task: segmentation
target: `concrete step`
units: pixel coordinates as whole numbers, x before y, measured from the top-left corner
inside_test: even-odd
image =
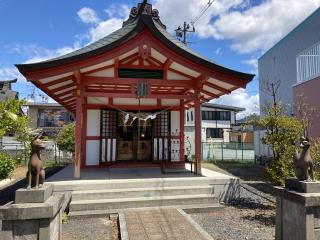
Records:
[[[72,201],[70,205],[70,212],[83,211],[98,210],[121,209],[129,208],[150,207],[170,206],[177,205],[207,204],[219,203],[215,196],[211,194],[199,194],[197,195],[190,195],[168,196],[161,196],[147,197],[131,198],[109,199],[85,200]]]
[[[190,170],[188,170],[184,168],[166,168],[162,171],[165,173],[170,174],[179,173],[183,174],[186,173],[190,173]]]
[[[217,203],[212,203],[208,204],[203,204],[181,205],[177,205],[157,207],[147,207],[135,208],[134,210],[138,211],[143,210],[148,210],[168,208],[178,208],[182,209],[187,213],[191,213],[214,212],[225,209],[224,208],[224,206]],[[68,214],[68,218],[75,218],[83,216],[94,216],[99,217],[108,215],[121,212],[126,210],[128,209],[106,209],[102,210],[93,210],[75,211],[71,212]]]
[[[71,191],[90,190],[113,189],[143,188],[162,187],[185,186],[190,186],[213,185],[225,185],[238,180],[226,178],[227,179],[221,179],[202,177],[191,177],[187,178],[181,177],[183,178],[161,178],[139,179],[134,179],[126,180],[128,179],[114,180],[80,180],[70,181],[52,182],[54,185],[54,191]]]
[[[214,193],[213,187],[208,185],[204,186],[189,186],[167,187],[162,187],[140,188],[118,189],[87,190],[75,191],[72,192],[72,201],[85,200],[107,199],[124,198],[152,197],[171,196],[201,194],[207,194],[209,195]]]

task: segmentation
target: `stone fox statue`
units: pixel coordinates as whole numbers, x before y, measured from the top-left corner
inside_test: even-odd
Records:
[[[296,178],[297,176],[298,180],[303,181],[308,180],[310,175],[312,180],[314,180],[313,169],[313,162],[310,153],[310,145],[311,145],[308,138],[302,137],[300,139],[300,146],[302,149],[302,151],[300,155],[296,149],[295,151],[295,155],[294,153],[293,158],[295,166]]]
[[[32,187],[38,188],[42,186],[44,182],[45,176],[45,172],[43,167],[43,163],[40,156],[40,150],[44,149],[44,146],[42,140],[40,139],[41,135],[37,135],[32,141],[31,144],[31,156],[28,165],[27,179],[28,183],[27,189],[29,189]]]

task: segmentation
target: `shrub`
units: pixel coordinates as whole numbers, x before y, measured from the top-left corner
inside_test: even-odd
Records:
[[[66,125],[61,129],[56,138],[57,144],[60,150],[65,151],[72,153],[76,152],[75,151],[75,124],[73,123]]]
[[[14,159],[13,159],[7,154],[3,152],[0,152],[0,180],[8,178],[14,170],[15,168],[15,164]]]
[[[314,169],[314,174],[315,180],[320,180],[320,139],[318,138],[313,141],[311,146],[310,149],[311,158],[313,159]]]
[[[303,130],[301,120],[291,116],[287,116],[285,109],[279,104],[275,104],[269,108],[264,108],[265,116],[259,119],[258,124],[261,128],[266,130],[266,134],[262,140],[262,142],[270,147],[273,151],[273,158],[271,162],[267,168],[267,175],[269,179],[273,184],[278,185],[283,185],[286,178],[294,176],[294,165],[292,156],[294,152],[294,148],[293,143],[302,136]]]

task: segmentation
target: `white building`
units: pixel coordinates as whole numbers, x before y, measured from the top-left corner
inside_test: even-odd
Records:
[[[259,82],[260,116],[265,114],[261,111],[262,107],[272,102],[272,98],[270,94],[270,87],[273,82],[278,89],[276,95],[277,101],[281,102],[288,110],[289,115],[294,114],[294,89],[300,93],[304,93],[304,96],[310,98],[310,90],[314,91],[312,95],[318,97],[318,86],[308,86],[308,91],[301,91],[307,87],[300,84],[303,82],[318,77],[319,63],[320,17],[320,7],[297,26],[289,33],[271,48],[258,60]],[[255,131],[254,142],[255,140],[255,155],[259,157],[262,156],[272,156],[272,150],[267,146],[262,144],[261,140],[264,136],[266,131]],[[317,99],[311,103],[313,105],[318,103]]]
[[[230,131],[232,127],[236,122],[236,114],[241,111],[246,110],[243,108],[221,105],[208,103],[204,103],[201,107],[201,114],[202,124],[201,139],[202,143],[207,142],[217,142],[230,143]],[[191,108],[185,111],[185,138],[188,138],[191,143],[195,142],[194,141],[194,130],[195,126],[194,121],[194,110],[195,109]],[[195,154],[194,153],[194,147],[195,146],[191,145],[191,155]]]
[[[288,114],[292,114],[293,94],[292,86],[298,82],[304,77],[303,73],[308,75],[311,71],[312,64],[308,64],[308,68],[299,72],[297,57],[299,55],[305,50],[319,42],[320,38],[320,8],[319,8],[270,49],[258,60],[259,80],[259,88],[260,110],[262,106],[264,106],[272,101],[269,88],[271,83],[280,82],[277,93],[277,101],[279,101],[285,106],[289,107]],[[261,115],[265,114],[261,110]],[[306,58],[304,56],[300,58]]]

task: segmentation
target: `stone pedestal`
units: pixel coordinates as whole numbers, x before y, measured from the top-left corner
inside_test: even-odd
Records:
[[[309,182],[299,181],[295,179],[287,179],[285,183],[285,188],[280,187],[276,187],[277,192],[276,229],[276,240],[313,240],[320,239],[320,182]]]
[[[31,190],[22,189],[16,190],[15,203],[9,203],[0,207],[0,220],[2,220],[2,227],[0,236],[0,240],[20,240],[24,239],[33,240],[63,240],[61,235],[62,229],[61,223],[62,215],[61,207],[63,202],[64,196],[63,194],[53,193],[53,186],[50,184],[45,184],[41,189],[29,189]]]

